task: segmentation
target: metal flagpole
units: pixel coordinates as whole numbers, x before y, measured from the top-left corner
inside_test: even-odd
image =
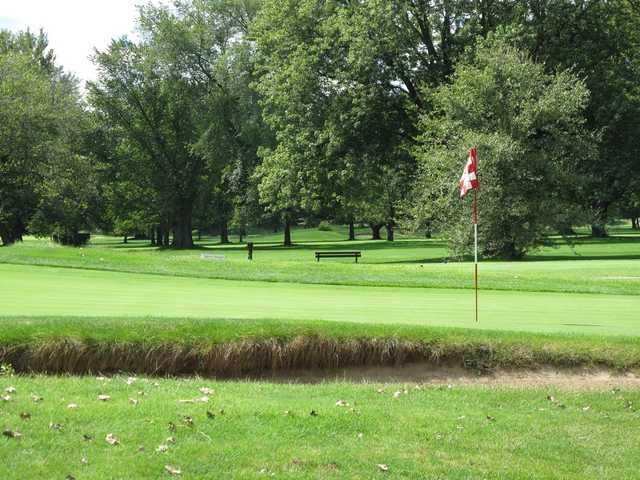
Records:
[[[478,322],[478,222],[477,199],[477,189],[474,189],[473,215],[474,233],[474,276],[475,298],[475,321]]]

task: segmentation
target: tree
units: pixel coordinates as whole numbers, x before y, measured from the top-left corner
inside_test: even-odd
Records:
[[[434,223],[449,234],[454,253],[460,254],[468,250],[471,244],[469,203],[458,199],[457,184],[469,146],[478,146],[480,185],[480,246],[484,256],[518,259],[530,249],[544,244],[548,230],[562,223],[565,209],[572,206],[580,193],[580,178],[576,174],[579,164],[593,161],[593,145],[584,126],[588,92],[583,82],[570,73],[562,72],[552,75],[545,73],[543,65],[536,63],[525,53],[514,48],[498,36],[489,35],[487,40],[480,40],[474,52],[458,64],[452,83],[437,90],[432,99],[436,109],[434,114],[423,115],[421,142],[415,153],[420,162],[420,172],[412,208],[418,224]]]
[[[46,179],[51,179],[57,163],[78,152],[83,111],[77,88],[77,81],[55,65],[55,55],[48,49],[46,36],[41,32],[38,37],[26,31],[16,34],[0,31],[0,137],[0,237],[5,246],[21,240],[40,203],[39,186]]]
[[[37,188],[40,200],[37,210],[29,224],[29,231],[36,235],[50,236],[61,244],[78,246],[86,242],[86,236],[80,234],[91,230],[100,214],[100,194],[97,169],[91,158],[76,154],[59,156],[55,164],[49,166]]]

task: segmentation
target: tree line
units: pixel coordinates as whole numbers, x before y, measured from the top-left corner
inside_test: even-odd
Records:
[[[193,247],[193,231],[216,232],[226,244],[231,229],[244,237],[253,227],[282,227],[285,245],[291,245],[291,226],[328,220],[348,224],[353,240],[357,223],[370,226],[373,238],[393,240],[396,228],[446,234],[454,254],[464,254],[470,246],[469,203],[459,200],[456,186],[470,146],[479,148],[480,246],[485,256],[515,258],[546,242],[549,233],[571,234],[575,225],[590,225],[594,236],[607,236],[606,225],[615,219],[628,218],[637,229],[640,211],[640,4],[632,0],[178,0],[170,6],[140,6],[136,36],[118,38],[92,57],[99,73],[82,96],[76,79],[58,64],[44,34],[0,32],[0,236],[5,246],[20,240],[25,233],[50,236],[61,243],[79,245],[95,228],[125,236],[143,236],[158,246]]]

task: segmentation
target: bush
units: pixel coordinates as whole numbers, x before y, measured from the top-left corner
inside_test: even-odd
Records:
[[[319,231],[332,231],[332,228],[329,222],[325,221],[321,221],[318,227],[317,227]]]

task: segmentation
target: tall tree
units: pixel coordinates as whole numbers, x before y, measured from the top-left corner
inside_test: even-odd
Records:
[[[480,243],[483,256],[519,259],[529,250],[543,244],[549,228],[556,228],[562,224],[567,207],[571,208],[580,192],[579,165],[593,161],[593,147],[589,133],[584,128],[588,92],[583,83],[570,73],[545,74],[543,65],[536,63],[525,53],[514,48],[497,36],[489,35],[487,41],[480,41],[475,52],[458,65],[451,85],[442,86],[432,98],[437,110],[432,114],[423,116],[421,144],[415,151],[421,165],[420,175],[412,205],[420,224],[433,222],[450,235],[454,253],[467,252],[471,242],[469,203],[460,201],[456,187],[469,147],[478,146],[481,190],[479,196],[480,220]]]

